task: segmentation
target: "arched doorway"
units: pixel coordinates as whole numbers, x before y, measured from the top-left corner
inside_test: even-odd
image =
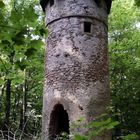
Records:
[[[68,113],[64,109],[63,105],[59,104],[55,105],[55,106],[50,116],[49,132],[49,140],[53,140],[63,132],[65,132],[69,134],[69,122]]]

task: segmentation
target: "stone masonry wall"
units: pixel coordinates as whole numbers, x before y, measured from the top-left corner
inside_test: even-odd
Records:
[[[50,23],[54,20],[56,20],[64,17],[73,16],[83,15],[84,16],[95,17],[107,23],[107,16],[108,16],[107,12],[107,8],[106,4],[104,0],[101,0],[100,6],[97,6],[97,5],[94,0],[54,0],[54,4],[51,8],[49,4],[46,7],[46,25]]]
[[[45,63],[45,82],[43,108],[43,130],[44,136],[43,140],[48,140],[49,131],[48,133],[51,112],[56,104],[62,104],[67,112],[69,117],[70,124],[82,117],[86,118],[87,121],[91,121],[97,116],[103,113],[107,104],[109,97],[108,65],[107,30],[107,12],[105,12],[106,6],[102,2],[102,8],[98,9],[93,0],[74,0],[60,0],[61,4],[63,4],[66,6],[60,6],[64,8],[62,8],[60,13],[56,11],[60,7],[58,1],[56,5],[54,5],[55,8],[50,9],[47,5],[46,16],[46,23],[48,26],[49,31],[49,35],[47,41]],[[91,33],[84,33],[84,22],[88,22],[87,21],[91,23]],[[108,136],[103,136],[105,137],[96,138],[96,140],[108,140]],[[86,13],[84,6],[88,6],[87,11]],[[77,15],[83,15],[85,16],[76,16]],[[68,15],[74,15],[70,17]],[[54,11],[51,13],[50,11]],[[58,19],[54,21],[54,19]]]

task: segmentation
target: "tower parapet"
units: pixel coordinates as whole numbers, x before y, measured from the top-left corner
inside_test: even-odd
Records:
[[[107,23],[107,14],[110,12],[111,0],[81,0],[77,1],[71,0],[41,0],[41,4],[44,12],[46,13],[46,25],[47,25],[52,22],[53,22],[62,18],[71,17],[75,17],[73,16],[80,17],[84,17],[97,18],[98,20],[102,20],[102,21]]]

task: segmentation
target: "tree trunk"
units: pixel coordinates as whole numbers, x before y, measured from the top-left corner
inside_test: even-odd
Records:
[[[11,80],[8,79],[6,85],[6,95],[5,108],[5,125],[7,128],[8,130],[8,128],[10,124],[9,125],[10,121],[10,117],[11,103]]]
[[[24,132],[26,132],[26,128],[27,118],[27,113],[26,115],[27,111],[27,82],[26,77],[24,82],[23,89],[23,128]],[[25,76],[26,76],[26,75],[25,74]]]
[[[6,84],[6,91],[5,106],[5,115],[4,122],[2,126],[2,129],[4,133],[3,132],[5,139],[8,139],[9,135],[8,132],[10,125],[10,118],[11,104],[11,80],[7,79]]]
[[[26,113],[27,111],[27,94],[28,90],[27,83],[26,74],[26,70],[25,72],[25,78],[24,83],[22,88],[23,94],[22,101],[22,105],[20,113],[20,127],[19,125],[20,131],[21,129],[23,133],[26,133],[27,117]]]

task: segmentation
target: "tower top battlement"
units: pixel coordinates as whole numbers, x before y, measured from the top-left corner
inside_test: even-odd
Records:
[[[53,1],[51,0],[40,0],[40,3],[44,12],[45,12],[45,9],[47,5],[49,2],[49,1]],[[109,15],[110,11],[112,0],[104,0],[107,6],[107,11]],[[98,3],[100,3],[102,1],[100,0],[94,0]]]
[[[46,25],[47,25],[55,21],[59,20],[63,18],[78,17],[85,17],[99,19],[103,21],[103,22],[107,24],[107,17],[110,11],[111,4],[112,0],[40,0],[40,5],[41,3],[42,8],[46,15]]]

